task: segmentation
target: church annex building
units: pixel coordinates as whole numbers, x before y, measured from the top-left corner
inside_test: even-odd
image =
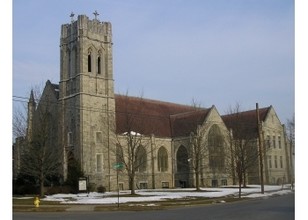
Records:
[[[260,173],[264,178],[264,184],[279,184],[291,182],[294,177],[291,145],[287,138],[284,125],[280,121],[273,106],[221,116],[214,105],[207,108],[184,105],[114,93],[112,27],[110,22],[101,22],[96,17],[92,20],[85,15],[79,15],[76,21],[61,26],[60,47],[60,83],[56,84],[47,81],[39,102],[36,103],[32,91],[28,103],[28,123],[26,140],[31,140],[40,129],[42,112],[48,114],[48,137],[45,144],[58,153],[59,164],[57,171],[65,181],[70,174],[69,164],[72,159],[77,161],[89,184],[95,189],[102,185],[109,191],[120,189],[125,190],[133,188],[142,189],[172,188],[179,187],[216,187],[224,185],[238,184],[237,170],[239,166],[239,155],[245,155],[245,160],[240,162],[246,184],[260,184]],[[22,166],[21,160],[22,150],[16,143],[13,172],[17,176]],[[259,115],[260,123],[256,123]],[[264,169],[260,170],[261,162]]]

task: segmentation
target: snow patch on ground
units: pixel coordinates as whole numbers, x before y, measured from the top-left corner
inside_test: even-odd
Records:
[[[129,197],[130,191],[121,191],[120,194],[119,201],[117,196],[117,192],[111,192],[101,193],[93,192],[89,193],[69,194],[61,194],[49,195],[42,199],[44,201],[57,201],[64,204],[114,204],[118,203],[141,202],[150,202],[147,206],[155,206],[151,202],[165,200],[170,199],[181,199],[199,197],[209,198],[228,197],[238,197],[238,189],[234,186],[228,186],[230,187],[212,188],[202,188],[202,191],[198,192],[193,188],[177,189],[141,190],[137,190],[136,192],[139,196]],[[278,186],[267,185],[264,187],[265,193],[261,195],[261,189],[259,185],[250,185],[246,188],[242,188],[242,198],[249,198],[266,197],[276,195],[281,195],[291,193],[290,185]],[[226,201],[222,200],[220,201],[223,203]]]

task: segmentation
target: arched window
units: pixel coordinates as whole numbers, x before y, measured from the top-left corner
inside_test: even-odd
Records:
[[[138,172],[145,172],[146,170],[147,158],[146,151],[144,147],[140,145],[140,147],[139,145],[136,151],[135,166],[135,170]]]
[[[187,149],[183,146],[180,146],[178,150],[176,155],[177,163],[177,172],[180,172],[185,173],[189,171],[189,166],[188,161],[189,161]]]
[[[88,72],[92,72],[91,63],[91,51],[89,48],[88,55]]]
[[[223,137],[220,130],[219,126],[215,124],[210,128],[208,136],[209,159],[209,166],[212,170],[213,169],[221,171],[224,167],[225,156],[224,153],[224,146]]]
[[[166,149],[162,145],[158,151],[158,171],[163,172],[167,171],[168,169],[168,154]]]

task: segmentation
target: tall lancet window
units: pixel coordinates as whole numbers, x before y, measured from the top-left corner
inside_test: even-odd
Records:
[[[67,77],[71,77],[71,52],[68,48],[67,53],[68,59],[67,62],[66,66],[67,64],[67,70],[68,74]]]
[[[91,63],[91,50],[89,50],[88,55],[88,72],[92,72]]]
[[[100,74],[101,74],[101,56],[99,55],[97,59],[97,73]]]
[[[74,64],[74,71],[76,75],[78,71],[78,54],[77,49],[75,46],[75,50],[74,53],[75,51]]]
[[[168,154],[166,149],[162,145],[162,148],[161,146],[158,152],[158,169],[160,172],[164,172],[168,170]]]
[[[71,52],[72,51],[68,50],[68,63],[67,67],[68,73],[68,77],[71,77],[72,76],[71,69],[71,65],[72,61],[71,56]]]
[[[70,57],[70,76],[74,76],[72,75],[76,74],[76,64],[77,52],[76,47],[74,47],[71,52]]]

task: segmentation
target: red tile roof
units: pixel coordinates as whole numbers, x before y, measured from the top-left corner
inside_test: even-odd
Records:
[[[200,109],[198,110],[194,109],[194,111],[192,111],[180,114],[172,115],[171,118],[172,130],[173,136],[178,137],[189,136],[191,132],[196,131],[196,128],[204,122],[206,117],[210,111],[212,109]]]
[[[116,117],[116,131],[118,135],[126,132],[133,131],[141,134],[148,135],[154,134],[155,136],[162,137],[171,137],[186,136],[196,129],[198,124],[202,123],[210,109],[199,108],[197,109],[191,106],[183,105],[172,103],[128,96],[122,95],[115,95]]]
[[[248,111],[240,112],[221,116],[225,124],[229,130],[232,129],[234,137],[237,138],[253,138],[257,137],[258,133],[257,132],[257,115],[256,110],[250,110]],[[267,115],[271,107],[270,105],[270,107],[260,108],[259,111],[260,121],[265,121]]]

